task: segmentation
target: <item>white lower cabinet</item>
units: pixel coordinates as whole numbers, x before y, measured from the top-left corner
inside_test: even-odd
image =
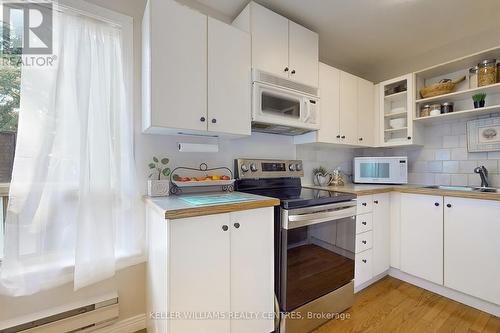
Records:
[[[376,276],[385,272],[389,269],[390,265],[390,213],[391,205],[389,193],[382,193],[373,195],[373,252],[373,275]]]
[[[172,320],[148,320],[148,331],[161,333],[179,333],[190,332],[223,333],[237,332],[242,333],[268,333],[274,330],[274,322],[272,318],[251,320],[231,319],[228,314],[261,313],[272,313],[274,309],[274,288],[273,207],[237,212],[172,220],[162,220],[160,215],[148,214],[149,246],[148,277],[148,295],[148,311],[156,313],[178,314],[182,317]],[[188,316],[206,314],[214,316],[226,316],[208,320],[196,320]],[[155,234],[162,231],[161,224],[169,224],[164,237]],[[165,274],[150,274],[162,266],[167,266]]]
[[[358,206],[357,211],[355,252],[355,288],[359,287],[372,279],[372,278],[385,272],[389,269],[390,255],[390,197],[389,193],[361,196],[357,198]]]
[[[412,275],[419,277],[438,284],[443,284],[443,197],[439,196],[434,196],[403,193],[401,196],[401,270]]]
[[[499,240],[500,232],[500,202],[495,201],[459,198],[444,197],[444,285],[448,287],[496,304],[500,304],[500,244]]]

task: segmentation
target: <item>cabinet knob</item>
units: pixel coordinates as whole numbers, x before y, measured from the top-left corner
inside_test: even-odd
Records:
[[[367,206],[367,203],[362,203],[362,206]]]
[[[363,225],[367,225],[367,222],[362,222]]]
[[[344,135],[340,137],[343,139],[345,139],[347,137]]]
[[[211,121],[213,124],[217,123],[217,121],[214,117]]]
[[[357,140],[362,141],[363,141],[363,138],[361,137]]]
[[[440,206],[440,205],[437,201],[434,205],[437,207]]]
[[[374,203],[377,204],[380,202],[377,200],[375,200]]]
[[[367,244],[367,241],[363,240],[362,242],[363,244]]]
[[[285,72],[288,72],[289,70],[288,66],[287,68],[286,66],[284,69]]]
[[[365,259],[362,260],[363,263],[367,263],[367,260]]]
[[[291,74],[295,74],[296,72],[297,71],[293,70],[292,69]]]
[[[408,136],[407,139],[410,140],[413,138],[410,136]]]
[[[223,225],[222,228],[223,231],[228,231],[229,227],[227,225]]]
[[[205,117],[201,117],[200,120],[201,122],[205,122],[206,120],[206,118]]]
[[[453,206],[450,204],[445,205],[449,208],[451,208]]]
[[[236,222],[235,224],[234,222],[234,226],[236,229],[240,228],[240,224]]]
[[[335,136],[338,138],[341,138],[341,136],[339,135]]]

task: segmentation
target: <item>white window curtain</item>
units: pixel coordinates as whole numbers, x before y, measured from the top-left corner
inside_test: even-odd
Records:
[[[136,175],[134,169],[132,112],[125,87],[124,74],[122,28],[78,14],[57,11],[54,20],[54,53],[57,57],[52,66],[23,66],[22,73],[20,114],[17,145],[10,191],[5,234],[5,255],[0,270],[0,293],[14,296],[27,295],[73,281],[75,290],[113,276],[118,268],[143,261],[144,233],[140,196],[135,184]]]

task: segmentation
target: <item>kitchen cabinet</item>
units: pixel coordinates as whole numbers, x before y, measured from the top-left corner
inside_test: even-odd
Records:
[[[207,113],[208,131],[212,132],[245,135],[251,135],[251,105],[250,36],[246,33],[226,24],[208,17],[208,106]]]
[[[147,207],[149,241],[148,280],[148,310],[156,312],[171,313],[243,313],[272,313],[274,309],[274,211],[272,207],[220,214],[171,220],[165,220],[162,214],[158,214],[156,207]],[[166,320],[148,320],[149,331],[171,333],[190,332],[227,333],[231,332],[254,333],[267,333],[274,330],[274,319],[239,320],[226,318],[214,320],[190,320],[186,319]]]
[[[390,213],[391,205],[389,193],[373,194],[373,208],[372,212],[373,228],[373,274],[375,276],[379,275],[387,271],[390,266]]]
[[[390,209],[391,205],[389,193],[378,194],[361,196],[357,198],[356,238],[355,247],[355,287],[359,292],[359,287],[368,282],[372,279],[384,273],[389,269],[390,257]]]
[[[415,145],[422,144],[422,129],[420,124],[414,124],[414,79],[414,74],[409,74],[392,79],[379,83],[379,97],[380,121],[378,122],[380,127],[379,132],[379,141],[381,146],[388,147],[407,145]],[[400,124],[395,123],[400,121]]]
[[[374,146],[376,142],[373,123],[376,117],[374,105],[375,101],[374,94],[374,85],[370,82],[320,62],[319,69],[320,118],[320,122],[321,128],[317,131],[294,137],[295,144],[316,143],[327,143],[354,146]]]
[[[430,281],[442,285],[443,283],[443,197],[439,196],[435,196],[403,193],[401,196],[401,270],[407,273]]]
[[[500,225],[499,221],[500,211],[500,202],[496,201],[460,198],[444,197],[444,285],[448,287],[495,304],[500,305],[500,267],[499,263],[500,249],[498,238],[500,234]]]
[[[391,192],[390,195],[390,266],[400,270],[401,267],[400,263],[401,251],[401,193],[397,192]]]
[[[251,103],[250,77],[251,73],[250,46],[250,36],[232,26],[212,19],[173,0],[149,0],[146,7],[143,22],[143,132],[157,134],[183,134],[239,136],[250,135]]]
[[[232,23],[241,29],[250,33],[252,37],[252,67],[291,80],[313,87],[318,87],[319,38],[317,33],[295,23],[255,2],[250,2]]]
[[[340,117],[339,121],[340,127],[340,133],[339,133],[342,143],[353,145],[358,143],[358,129],[357,125],[358,115],[357,116],[359,103],[358,98],[358,78],[351,74],[341,71],[340,76]]]
[[[357,143],[361,145],[371,146],[375,145],[375,141],[374,136],[375,132],[374,119],[374,83],[358,77],[357,81],[358,87],[357,98],[358,102],[357,115]]]

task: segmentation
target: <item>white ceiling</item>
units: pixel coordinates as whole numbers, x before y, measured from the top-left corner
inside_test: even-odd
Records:
[[[457,57],[500,44],[500,0],[312,0],[256,0],[261,4],[319,33],[320,37],[320,59],[324,62],[374,81],[378,81],[419,69]],[[232,20],[249,1],[245,0],[197,0],[203,5],[213,9]]]

